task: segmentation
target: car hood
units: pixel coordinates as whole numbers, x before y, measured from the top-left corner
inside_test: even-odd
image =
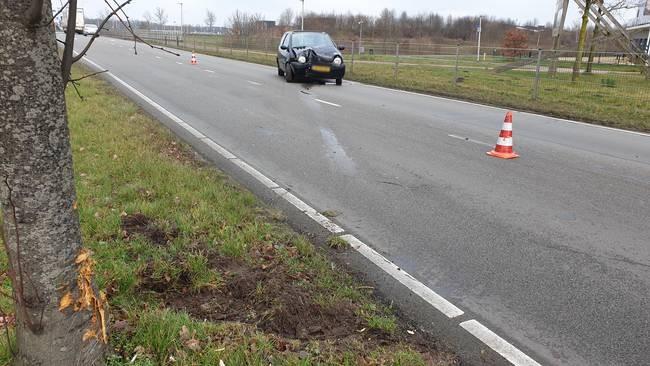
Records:
[[[341,56],[339,50],[332,46],[323,46],[319,47],[311,47],[295,49],[296,56],[304,55],[309,56],[314,55],[323,61],[327,61],[331,62],[335,56]]]

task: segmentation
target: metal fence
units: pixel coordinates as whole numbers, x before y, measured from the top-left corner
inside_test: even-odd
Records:
[[[578,73],[574,73],[576,53],[572,51],[555,52],[533,49],[481,48],[465,45],[425,44],[402,42],[362,42],[339,40],[337,44],[345,47],[344,54],[348,75],[355,80],[393,87],[459,97],[483,102],[543,111],[571,117],[617,122],[624,119],[644,119],[650,122],[650,83],[648,67],[634,64],[632,55],[616,52],[585,52]],[[244,37],[185,35],[186,37],[139,33],[144,38],[166,46],[274,65],[280,38],[267,35]],[[131,38],[127,33],[113,33],[112,37]]]

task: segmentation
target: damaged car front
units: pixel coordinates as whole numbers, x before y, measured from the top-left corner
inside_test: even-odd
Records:
[[[286,80],[290,82],[297,78],[320,79],[332,79],[336,80],[337,85],[341,85],[345,72],[345,66],[341,52],[345,47],[337,47],[331,39],[326,33],[307,32],[289,32],[285,37],[279,49],[278,60],[278,70],[279,74],[285,76]]]

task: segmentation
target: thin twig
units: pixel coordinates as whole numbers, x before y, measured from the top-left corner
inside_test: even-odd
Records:
[[[49,26],[63,11],[67,6],[69,2],[70,1],[66,1],[65,5],[56,13],[54,15],[51,20],[47,22],[46,26]]]
[[[105,25],[112,16],[118,14],[116,13],[133,0],[127,0],[121,5],[116,9],[111,12],[102,22],[98,27],[98,31],[93,34],[93,36],[82,51],[76,56],[72,57],[72,63],[78,62],[88,51],[94,42],[99,36],[100,30],[104,28]],[[67,30],[70,31],[70,29]]]
[[[96,72],[86,75],[85,75],[79,78],[69,80],[69,82],[74,83],[75,83],[84,79],[100,74],[108,72],[110,70],[103,70],[101,71]]]
[[[72,84],[79,98],[80,98],[83,102],[84,98],[81,94],[77,86],[78,86],[78,83],[74,81],[70,81],[70,84]]]

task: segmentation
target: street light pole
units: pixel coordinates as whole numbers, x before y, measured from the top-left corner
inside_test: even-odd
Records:
[[[185,34],[184,33],[184,29],[183,16],[183,3],[181,2],[179,2],[181,13],[181,35]]]
[[[362,49],[362,35],[363,25],[364,21],[362,20],[363,21],[359,21],[360,28],[359,43],[359,57],[361,57]]]
[[[304,0],[301,0],[302,4],[301,19],[301,30],[304,31]]]
[[[477,62],[481,61],[480,60],[481,39],[482,27],[482,16],[479,16],[478,38],[477,55]]]

